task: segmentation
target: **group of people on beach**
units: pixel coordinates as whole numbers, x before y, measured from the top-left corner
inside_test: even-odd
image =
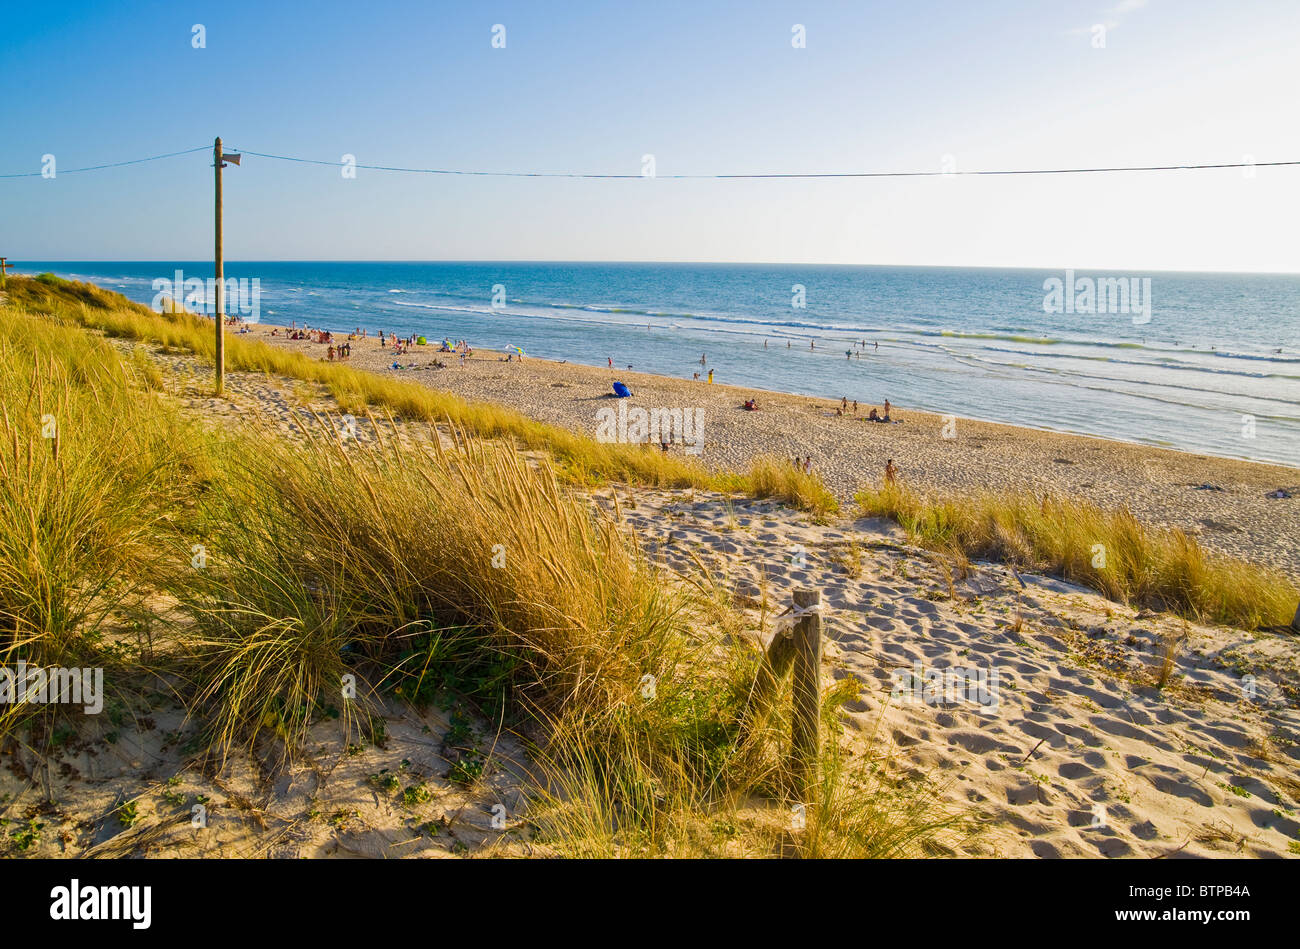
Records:
[[[332,362],[336,360],[336,358],[340,361],[350,359],[351,353],[351,342],[340,343],[337,347],[331,343],[328,348],[327,353],[328,360]]]
[[[883,413],[873,406],[865,421],[876,422],[893,422],[890,415],[892,404],[887,398],[883,406]],[[836,411],[836,417],[852,415],[856,416],[859,412],[859,403],[855,399],[851,404],[845,395]]]
[[[334,338],[331,332],[323,330],[315,330],[304,327],[299,329],[295,326],[285,331],[285,338],[289,340],[299,340],[317,343],[332,343]],[[278,329],[272,329],[271,336],[279,335]]]
[[[407,349],[417,344],[415,336],[399,337],[390,332],[386,334],[382,329],[379,333],[381,348],[387,348],[390,342],[395,355],[403,355]]]

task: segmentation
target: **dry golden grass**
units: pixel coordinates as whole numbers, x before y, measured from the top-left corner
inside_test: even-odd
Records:
[[[110,346],[78,329],[20,316],[0,307],[0,546],[0,667],[23,661],[42,667],[107,667],[122,672],[121,656],[106,637],[146,583],[169,567],[157,557],[156,540],[188,516],[184,501],[195,492],[201,474],[187,427],[150,394],[154,376],[119,358]],[[0,734],[37,712],[31,705],[7,704],[0,711]],[[121,682],[125,676],[116,673],[108,681]]]
[[[751,464],[747,480],[748,490],[757,498],[776,498],[793,507],[811,512],[815,517],[825,517],[838,511],[838,502],[816,473],[807,473],[786,460],[763,456]]]
[[[1047,572],[1089,586],[1114,600],[1247,629],[1290,623],[1300,591],[1280,572],[1207,551],[1184,532],[1143,527],[1127,510],[1105,511],[1087,502],[1057,497],[1007,493],[925,499],[902,485],[860,491],[856,498],[864,516],[884,516],[900,524],[912,539],[936,550],[959,551],[966,556],[1006,561],[1020,568]]]

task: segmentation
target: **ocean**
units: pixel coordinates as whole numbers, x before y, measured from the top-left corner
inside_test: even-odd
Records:
[[[1115,273],[917,267],[614,263],[228,262],[225,277],[260,282],[259,320],[345,331],[360,327],[499,349],[511,344],[534,356],[691,378],[704,355],[718,382],[880,405],[887,397],[904,416],[907,408],[1117,439],[1202,453],[1300,466],[1300,275],[1186,273]],[[88,280],[145,304],[153,302],[157,279],[211,276],[211,262],[17,262],[14,270]]]

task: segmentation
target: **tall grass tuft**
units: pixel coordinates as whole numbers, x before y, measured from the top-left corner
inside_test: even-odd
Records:
[[[786,460],[769,457],[760,457],[753,462],[748,473],[748,490],[757,498],[776,498],[792,506],[809,512],[816,517],[825,517],[838,511],[838,501],[815,472],[808,472]]]
[[[864,489],[855,497],[864,516],[884,516],[900,524],[913,540],[935,549],[1013,563],[1019,567],[1049,572],[1093,588],[1116,601],[1172,612],[1188,618],[1250,629],[1289,623],[1300,591],[1283,573],[1203,549],[1196,540],[1181,531],[1146,528],[1126,510],[1106,511],[1089,502],[1050,496],[1006,493],[924,498],[904,486],[888,485],[880,489]]]
[[[113,666],[119,657],[112,640],[116,617],[166,565],[158,561],[156,540],[185,515],[184,501],[193,494],[198,470],[190,453],[194,443],[190,428],[149,394],[149,378],[122,361],[109,345],[73,327],[22,317],[0,308],[0,667],[24,661],[33,666]],[[0,711],[0,734],[34,711],[31,706],[8,703]]]

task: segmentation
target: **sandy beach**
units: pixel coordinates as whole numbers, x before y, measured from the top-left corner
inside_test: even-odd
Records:
[[[468,399],[508,405],[533,418],[595,435],[600,408],[609,406],[612,382],[623,381],[633,392],[628,404],[648,408],[694,408],[703,420],[703,462],[716,468],[744,469],[754,456],[806,457],[843,504],[863,485],[879,485],[886,461],[892,458],[907,483],[921,491],[973,491],[1008,488],[1085,498],[1107,508],[1128,507],[1144,524],[1180,528],[1209,548],[1300,574],[1300,470],[1071,434],[958,418],[946,427],[953,438],[944,438],[946,418],[895,404],[890,413],[900,424],[874,424],[864,421],[873,405],[862,401],[856,413],[839,417],[840,397],[814,398],[705,382],[707,366],[701,367],[701,381],[529,358],[507,362],[505,354],[478,350],[462,364],[458,355],[436,353],[434,345],[414,346],[398,359],[374,337],[354,340],[350,365],[456,393]],[[248,337],[325,359],[327,345],[286,339],[283,328],[263,324],[253,326]],[[741,408],[749,398],[757,401],[757,412]],[[1293,498],[1268,497],[1281,488]],[[873,406],[881,409],[886,391]]]

